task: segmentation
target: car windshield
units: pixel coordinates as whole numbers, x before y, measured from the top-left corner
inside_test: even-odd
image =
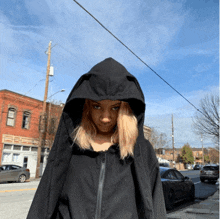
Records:
[[[203,169],[206,170],[219,170],[219,166],[204,166]]]
[[[166,171],[166,170],[160,168],[160,176],[162,176]]]

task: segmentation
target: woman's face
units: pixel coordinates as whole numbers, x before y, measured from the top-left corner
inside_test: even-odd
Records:
[[[120,107],[121,102],[116,100],[117,101],[109,100],[95,101],[91,100],[90,103],[90,113],[92,120],[97,128],[98,134],[109,134],[113,132],[113,130],[117,123],[118,112]]]

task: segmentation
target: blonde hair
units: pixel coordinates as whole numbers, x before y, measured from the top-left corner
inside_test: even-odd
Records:
[[[117,121],[117,126],[115,131],[111,137],[111,141],[113,144],[118,143],[119,145],[120,151],[120,155],[121,159],[123,159],[128,156],[133,156],[134,154],[134,146],[136,142],[136,140],[138,136],[138,124],[137,120],[132,111],[128,103],[123,101],[121,101],[120,109],[119,109]],[[82,115],[82,119],[80,125],[74,129],[73,133],[72,134],[74,142],[78,144],[80,148],[85,149],[89,149],[90,147],[90,143],[93,137],[96,136],[97,132],[96,128],[91,118],[90,113],[90,101],[86,98],[85,102]]]

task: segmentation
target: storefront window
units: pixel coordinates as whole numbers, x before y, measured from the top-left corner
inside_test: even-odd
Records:
[[[19,160],[19,158],[20,154],[13,154],[12,161],[14,162],[18,162]]]
[[[11,153],[3,153],[2,162],[11,162]]]

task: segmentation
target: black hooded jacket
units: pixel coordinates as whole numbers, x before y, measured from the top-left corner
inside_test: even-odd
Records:
[[[151,144],[144,138],[143,129],[145,107],[144,96],[138,82],[135,77],[128,72],[126,68],[112,58],[108,58],[94,66],[87,74],[82,75],[72,90],[67,99],[60,121],[53,146],[49,155],[48,162],[28,214],[27,219],[88,219],[162,219],[166,218],[166,213],[160,176],[158,162]],[[82,150],[72,139],[71,134],[81,121],[83,108],[85,99],[91,99],[97,101],[108,99],[113,100],[119,100],[128,102],[132,110],[138,121],[138,128],[139,134],[134,149],[134,157],[128,157],[122,162],[119,155],[119,147],[116,145],[111,146],[107,152],[96,152],[92,150]],[[117,172],[118,166],[123,167],[120,171],[124,172],[126,176],[123,182],[119,182],[122,174]],[[103,159],[107,159],[107,169],[102,172],[103,164]],[[99,183],[101,179],[103,192],[99,193]],[[80,191],[81,191],[89,197],[84,198]],[[85,206],[87,213],[80,207]],[[111,180],[115,177],[115,179],[111,185]],[[130,216],[126,216],[126,212],[129,212]],[[97,165],[95,168],[91,165]]]

